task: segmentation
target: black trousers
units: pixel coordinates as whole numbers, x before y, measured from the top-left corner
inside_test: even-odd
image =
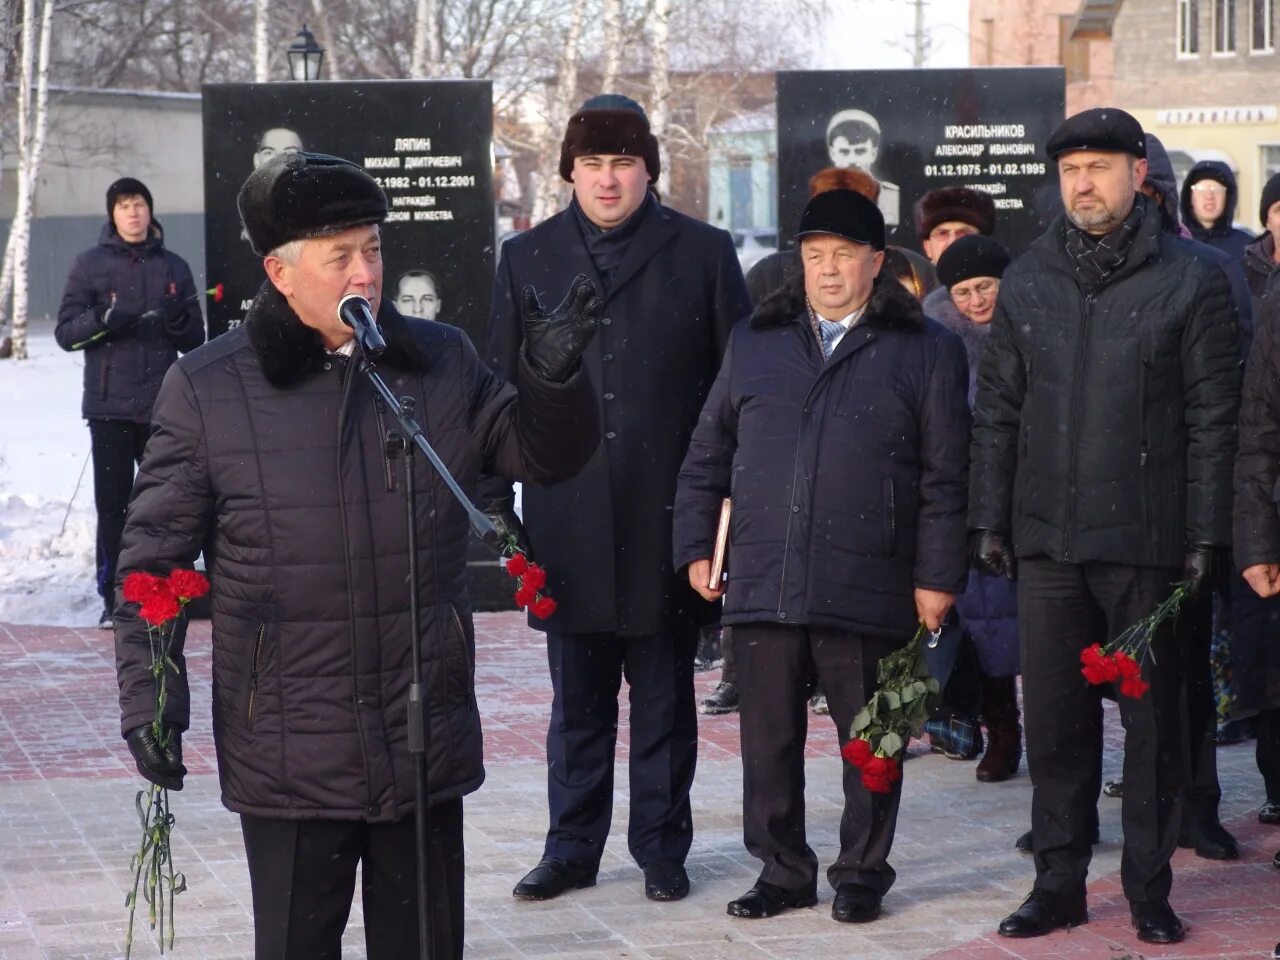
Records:
[[[368,960],[416,960],[419,956],[415,822],[413,816],[393,823],[322,820],[284,820],[241,815],[252,890],[256,960],[338,960],[354,892],[357,863],[361,868],[365,935]],[[462,820],[463,802],[459,799],[431,804],[428,854],[430,877],[430,926],[435,960],[456,960],[464,955],[464,855]]]
[[[1080,652],[1093,643],[1104,643],[1152,612],[1181,574],[1175,569],[1093,563],[1073,565],[1028,558],[1019,565],[1018,595],[1027,757],[1033,788],[1032,816],[1037,888],[1083,897],[1091,849],[1091,832],[1101,780],[1102,715],[1099,688],[1088,684],[1081,675]],[[1145,662],[1142,675],[1152,686],[1143,698],[1118,697],[1120,716],[1125,729],[1122,882],[1127,899],[1137,902],[1166,899],[1173,880],[1169,862],[1176,847],[1182,812],[1186,765],[1182,640],[1166,623],[1152,643],[1159,663]]]
[[[805,836],[804,757],[808,718],[808,698],[815,684],[821,683],[838,736],[831,746],[831,762],[843,765],[844,807],[840,824],[840,854],[826,873],[833,888],[848,882],[864,885],[883,895],[893,884],[896,874],[889,862],[901,793],[901,779],[888,794],[872,794],[862,785],[860,773],[842,759],[838,750],[847,742],[854,717],[876,686],[877,661],[907,641],[858,636],[835,628],[738,623],[733,629],[740,698],[740,722],[744,799],[744,841],[749,852],[765,863],[759,879],[790,890],[814,887],[819,863]]]
[[[1184,677],[1186,696],[1188,777],[1186,791],[1186,808],[1183,815],[1189,824],[1218,821],[1221,792],[1217,769],[1217,714],[1210,654],[1215,621],[1214,610],[1219,598],[1208,595],[1185,604],[1179,618],[1178,636],[1184,640],[1186,657]],[[1221,600],[1225,610],[1230,601],[1224,595]]]
[[[92,419],[88,421],[91,436],[95,503],[97,518],[96,554],[97,588],[108,608],[114,606],[114,582],[126,512],[134,481],[136,465],[140,463],[151,429],[149,424],[120,420]]]
[[[624,675],[629,685],[630,731],[628,848],[639,865],[665,859],[683,864],[692,842],[692,825],[689,795],[696,763],[697,727],[693,682],[693,663],[697,645],[696,628],[680,634],[636,637],[611,634],[547,634],[547,651],[554,696],[547,739],[549,823],[544,856],[591,866],[599,863],[611,825],[619,692]]]

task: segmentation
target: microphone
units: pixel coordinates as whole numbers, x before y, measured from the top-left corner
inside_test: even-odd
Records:
[[[348,294],[341,299],[338,308],[339,320],[354,330],[356,343],[364,355],[369,358],[376,358],[386,350],[387,345],[371,313],[369,302],[363,297],[357,294]]]

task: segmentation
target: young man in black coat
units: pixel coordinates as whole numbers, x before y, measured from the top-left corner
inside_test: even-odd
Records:
[[[524,341],[516,310],[520,288],[561,289],[577,273],[591,277],[605,302],[599,335],[584,356],[601,412],[605,441],[578,477],[553,489],[527,484],[523,489],[524,526],[535,557],[545,566],[559,608],[549,620],[531,624],[545,630],[554,696],[547,748],[550,823],[542,860],[513,890],[518,899],[546,899],[593,883],[611,825],[618,694],[624,673],[631,688],[629,851],[645,873],[645,895],[654,900],[676,900],[688,893],[684,863],[693,837],[689,793],[694,773],[697,735],[692,666],[700,627],[717,619],[716,607],[691,594],[676,577],[671,564],[671,509],[679,466],[733,324],[750,313],[741,272],[730,235],[664,207],[648,188],[660,173],[658,147],[641,107],[623,96],[593,97],[570,119],[562,149],[560,174],[575,188],[570,207],[504,245],[495,283],[490,355],[498,372],[514,370]],[[518,529],[509,487],[490,485],[487,507],[505,529]]]
[[[84,352],[84,386],[82,413],[90,428],[97,521],[97,588],[105,606],[98,626],[110,630],[117,557],[135,469],[150,434],[150,414],[165,373],[178,356],[205,342],[205,328],[191,271],[185,260],[165,248],[162,227],[154,218],[151,193],[143,183],[127,176],[112,183],[105,194],[108,217],[97,245],[78,255],[68,277],[54,334],[63,350]]]
[[[1193,597],[1206,589],[1230,542],[1231,468],[1240,385],[1238,327],[1223,269],[1163,229],[1161,209],[1138,192],[1147,174],[1146,141],[1138,121],[1118,109],[1088,110],[1065,121],[1048,142],[1048,153],[1057,163],[1065,211],[1005,274],[986,351],[980,364],[975,408],[969,519],[975,534],[975,561],[983,571],[1017,578],[1027,757],[1033,785],[1032,823],[1036,882],[1025,903],[999,925],[1002,936],[1028,938],[1087,921],[1085,881],[1101,774],[1101,710],[1098,690],[1081,677],[1081,651],[1095,643],[1106,643],[1169,597],[1175,581],[1188,580]],[[1142,665],[1147,695],[1118,698],[1126,734],[1121,881],[1140,940],[1159,943],[1180,941],[1185,930],[1168,903],[1183,803],[1186,739],[1180,638],[1166,623],[1153,640],[1155,659]]]
[[[599,304],[583,279],[560,310],[545,317],[530,291],[523,298],[529,333],[512,384],[492,373],[457,327],[400,315],[383,292],[380,224],[387,215],[387,197],[363,169],[339,158],[292,151],[257,167],[239,192],[240,217],[267,276],[242,325],[176,363],[164,380],[124,532],[120,575],[138,570],[161,575],[190,564],[203,549],[212,573],[214,736],[223,803],[241,818],[251,883],[257,960],[337,958],[360,865],[369,960],[419,957],[415,843],[416,784],[407,706],[411,676],[411,587],[418,595],[427,724],[429,928],[435,958],[459,958],[463,950],[463,798],[484,781],[480,722],[474,695],[474,636],[465,578],[467,515],[423,457],[414,456],[418,582],[409,585],[403,461],[390,442],[399,427],[358,367],[353,331],[337,316],[340,299],[353,293],[367,299],[388,344],[376,363],[394,395],[413,397],[418,419],[440,458],[464,489],[473,488],[480,470],[548,484],[572,475],[592,455],[599,438],[595,403],[578,356],[595,329]],[[170,676],[164,719],[176,738],[162,751],[151,731],[155,706],[148,631],[130,602],[117,605],[116,643],[122,730],[143,777],[174,790],[183,786],[180,733],[189,725],[187,672]],[[173,657],[183,664],[181,637]]]
[[[970,420],[965,352],[959,337],[922,315],[918,302],[892,277],[878,277],[885,245],[884,217],[874,202],[852,190],[831,190],[809,200],[798,233],[804,276],[765,301],[735,333],[680,472],[675,515],[675,561],[693,590],[709,601],[724,598],[723,622],[731,626],[737,646],[742,740],[745,844],[765,864],[756,885],[728,905],[729,915],[755,919],[816,903],[817,859],[805,840],[803,775],[807,693],[820,682],[842,746],[847,742],[855,715],[875,686],[878,661],[911,638],[919,623],[937,630],[968,580],[964,517]],[[836,891],[831,913],[838,922],[872,922],[896,876],[889,862],[902,781],[885,794],[870,793],[853,765],[845,765],[839,856],[826,875]],[[708,582],[721,498],[733,497],[725,590]]]

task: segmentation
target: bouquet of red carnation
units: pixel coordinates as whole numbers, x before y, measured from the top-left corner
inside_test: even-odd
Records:
[[[547,619],[556,609],[556,601],[544,592],[546,581],[546,570],[530,560],[519,547],[514,537],[509,537],[504,544],[502,551],[504,567],[508,574],[516,580],[517,586],[513,600],[520,609],[526,609],[539,619]]]
[[[1169,597],[1159,604],[1150,615],[1127,628],[1117,637],[1105,646],[1095,643],[1081,652],[1082,674],[1092,686],[1118,682],[1120,694],[1134,698],[1141,698],[1150,687],[1141,677],[1142,664],[1149,658],[1154,665],[1156,659],[1152,643],[1157,631],[1166,620],[1175,619],[1188,592],[1188,585],[1184,582],[1176,585]]]
[[[873,793],[888,793],[901,775],[901,756],[909,739],[920,736],[931,709],[931,700],[939,694],[939,682],[930,675],[924,654],[926,628],[921,624],[912,640],[902,648],[881,659],[878,665],[878,687],[854,719],[850,739],[841,750],[843,758],[860,770],[863,786]]]
[[[170,840],[175,819],[169,808],[168,790],[152,783],[148,790],[139,790],[135,798],[135,808],[144,833],[139,848],[132,857],[131,868],[134,872],[134,886],[125,899],[130,913],[126,937],[126,959],[131,955],[134,918],[140,889],[149,909],[149,923],[152,930],[159,928],[161,954],[174,943],[173,911],[175,895],[186,890],[185,875],[174,871]],[[150,667],[156,683],[155,711],[151,727],[157,743],[162,749],[169,744],[170,728],[162,722],[167,696],[167,674],[179,671],[170,654],[178,621],[187,603],[208,594],[209,583],[205,576],[193,570],[174,570],[166,578],[138,571],[125,577],[122,591],[125,602],[139,604],[139,616],[147,625],[151,656]],[[165,916],[169,921],[166,938]]]

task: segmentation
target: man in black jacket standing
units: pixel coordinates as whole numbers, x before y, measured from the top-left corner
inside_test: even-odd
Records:
[[[768,298],[735,333],[680,472],[676,509],[675,563],[686,570],[690,587],[710,601],[722,595],[708,579],[721,499],[733,495],[723,622],[732,626],[738,656],[744,793],[744,838],[748,850],[764,864],[753,888],[727,905],[730,916],[757,919],[816,903],[817,858],[804,837],[805,698],[819,680],[843,748],[856,714],[875,687],[878,661],[909,640],[919,623],[936,631],[968,579],[964,518],[969,422],[965,353],[959,337],[923,316],[918,302],[892,277],[879,275],[885,244],[884,216],[871,200],[849,189],[822,192],[808,202],[797,235],[804,274]],[[871,793],[852,764],[845,765],[839,856],[826,873],[836,892],[831,914],[838,922],[874,922],[896,874],[888,862],[901,792],[900,779],[885,793]]]
[[[116,562],[136,464],[140,462],[150,431],[151,411],[163,377],[180,352],[190,351],[205,341],[205,329],[191,270],[181,257],[165,249],[162,227],[154,218],[151,193],[143,183],[127,176],[112,183],[105,194],[108,217],[97,245],[77,256],[68,277],[54,335],[63,350],[84,352],[84,387],[82,412],[90,428],[97,516],[97,588],[105,606],[98,626],[111,629]]]
[[[1005,274],[987,351],[980,366],[975,411],[969,517],[979,567],[1018,579],[1027,753],[1034,788],[1032,818],[1036,879],[1032,894],[999,928],[1004,937],[1030,937],[1087,921],[1085,879],[1091,852],[1092,811],[1100,787],[1101,717],[1099,694],[1082,679],[1080,653],[1091,644],[1108,642],[1170,595],[1174,581],[1187,580],[1194,595],[1205,588],[1231,537],[1231,481],[1239,391],[1238,330],[1227,281],[1220,267],[1163,230],[1160,208],[1138,192],[1147,172],[1145,137],[1138,122],[1122,111],[1104,107],[1070,117],[1049,139],[1048,153],[1057,163],[1065,211]],[[1169,861],[1178,841],[1185,765],[1180,641],[1167,624],[1152,641],[1156,660],[1143,663],[1148,695],[1118,698],[1125,733],[1122,883],[1140,941],[1178,942],[1185,930],[1167,902],[1172,879]]]
[[[155,426],[129,508],[120,565],[121,580],[134,569],[160,575],[190,564],[203,547],[212,575],[214,734],[223,803],[240,816],[251,879],[257,960],[337,958],[360,865],[369,960],[399,960],[420,955],[416,902],[415,777],[406,705],[411,677],[411,586],[420,600],[430,821],[428,929],[436,959],[463,956],[463,798],[483,782],[481,732],[474,691],[474,636],[465,579],[467,515],[423,458],[416,457],[418,583],[407,583],[409,540],[405,517],[403,464],[391,443],[398,426],[355,363],[352,330],[338,318],[339,301],[351,293],[367,299],[389,346],[377,361],[391,391],[414,399],[418,419],[443,463],[466,490],[482,471],[550,484],[579,470],[599,442],[598,420],[580,354],[596,325],[599,307],[584,279],[557,312],[545,317],[530,290],[521,297],[528,334],[511,385],[483,364],[465,334],[443,323],[401,316],[383,293],[380,223],[387,217],[387,197],[363,169],[339,158],[293,151],[257,167],[238,195],[241,218],[267,276],[242,325],[177,363],[166,377],[155,405]],[[175,738],[162,750],[151,732],[155,705],[148,630],[129,602],[117,606],[116,642],[122,730],[143,777],[174,790],[182,786],[181,741],[190,713],[185,669],[170,677],[163,720]],[[173,658],[183,665],[181,637]]]
[[[689,891],[683,864],[693,837],[689,795],[695,767],[697,734],[692,665],[700,626],[716,620],[718,611],[677,580],[671,561],[671,513],[677,473],[733,324],[751,311],[730,235],[664,207],[649,189],[660,173],[658,144],[638,103],[618,95],[592,97],[570,120],[562,147],[560,173],[575,189],[570,207],[504,245],[495,284],[490,352],[497,371],[514,370],[523,340],[516,310],[520,287],[559,290],[577,273],[591,277],[605,302],[599,335],[584,356],[602,413],[603,444],[578,477],[553,489],[527,484],[523,489],[524,521],[534,556],[545,566],[558,607],[551,620],[531,624],[545,630],[554,697],[547,746],[550,823],[542,860],[512,891],[520,899],[547,899],[594,882],[611,823],[619,689],[624,673],[630,686],[630,853],[645,872],[645,893],[651,900],[678,900]],[[490,487],[487,508],[507,528],[518,529],[508,487]]]

